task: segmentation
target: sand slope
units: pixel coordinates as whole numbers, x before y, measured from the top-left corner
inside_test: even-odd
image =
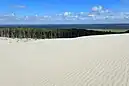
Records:
[[[17,40],[11,39],[5,40],[1,40],[4,38],[0,38],[0,86],[129,86],[129,34],[125,34],[121,35],[115,35],[97,36],[83,37],[71,39],[65,39],[39,40],[35,41],[33,40],[26,42],[20,41],[22,42],[17,42]]]

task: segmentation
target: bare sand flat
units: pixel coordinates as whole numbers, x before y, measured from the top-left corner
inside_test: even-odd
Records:
[[[129,34],[125,34],[121,35],[117,34],[118,35],[114,35],[96,36],[82,37],[70,39],[62,39],[40,40],[31,40],[27,42],[26,43],[23,39],[22,41],[17,41],[17,39],[8,39],[0,38],[0,86],[129,86]]]

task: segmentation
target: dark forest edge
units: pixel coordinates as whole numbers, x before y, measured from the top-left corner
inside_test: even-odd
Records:
[[[80,29],[73,28],[69,29],[47,29],[41,28],[43,29],[39,28],[41,29],[37,28],[0,28],[0,37],[16,38],[25,38],[40,39],[45,39],[60,38],[74,38],[84,36],[98,35],[113,34],[118,34],[129,33],[129,30],[127,30],[123,32],[106,31],[101,30],[103,31],[92,30]]]

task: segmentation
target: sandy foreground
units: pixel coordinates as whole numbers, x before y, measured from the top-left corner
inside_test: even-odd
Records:
[[[70,39],[61,39],[39,40],[31,40],[27,42],[25,42],[25,40],[20,41],[16,41],[19,39],[10,39],[0,38],[0,86],[129,86],[129,34],[124,34],[122,35],[114,35],[96,36],[82,37]]]

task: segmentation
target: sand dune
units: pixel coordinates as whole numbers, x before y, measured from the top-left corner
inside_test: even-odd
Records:
[[[129,34],[120,34],[122,35],[116,34],[118,35],[114,35],[96,36],[82,37],[70,39],[55,39],[47,40],[49,39],[43,40],[31,40],[27,42],[25,42],[25,40],[16,41],[19,39],[8,39],[0,38],[0,86],[129,86]]]

